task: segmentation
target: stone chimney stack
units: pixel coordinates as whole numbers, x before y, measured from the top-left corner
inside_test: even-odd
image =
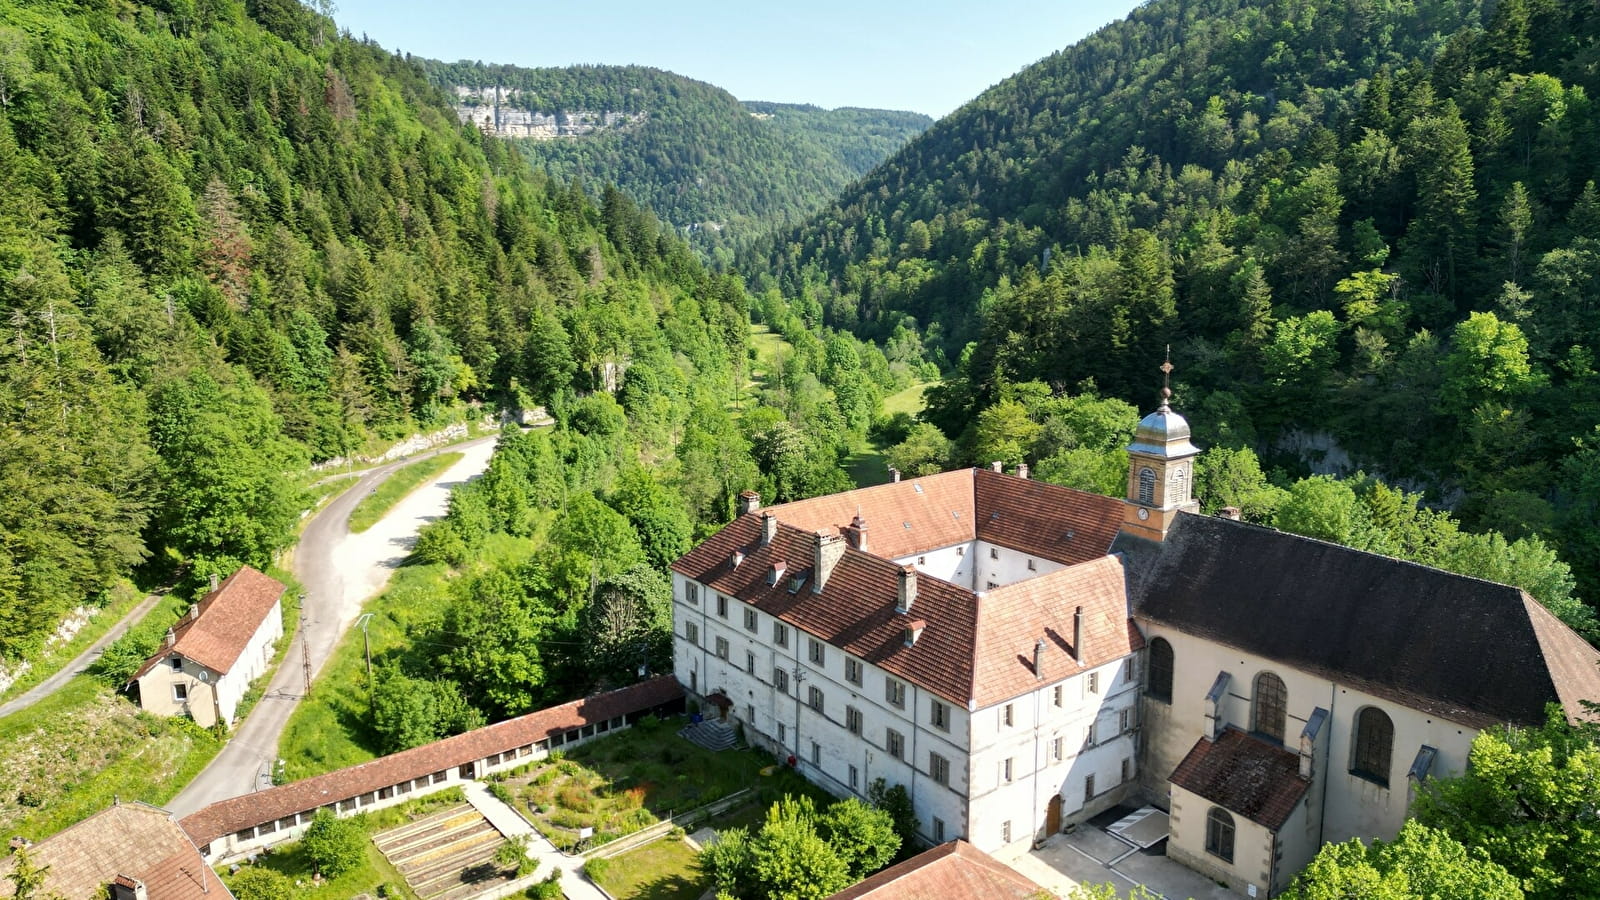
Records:
[[[219,588],[219,576],[213,572],[209,577],[210,590],[214,592]]]
[[[858,507],[858,512],[844,532],[852,548],[865,553],[868,549],[868,542],[867,525]]]
[[[902,566],[899,573],[896,612],[901,613],[909,613],[913,607],[917,593],[917,570],[912,566]]]
[[[164,646],[169,647],[174,646],[176,638],[174,629],[169,628],[166,633]]]
[[[1080,665],[1084,663],[1085,657],[1083,642],[1083,608],[1081,605],[1076,607],[1073,620],[1073,636],[1072,645],[1074,658]]]
[[[1217,514],[1220,517],[1236,521],[1241,521],[1242,510],[1239,507],[1229,506],[1219,510]]]
[[[822,593],[833,570],[843,555],[845,544],[843,539],[840,535],[819,531],[815,536],[813,578],[813,593]]]
[[[738,495],[737,504],[737,513],[740,516],[756,511],[760,508],[760,497],[758,493],[752,490],[744,490]]]
[[[778,523],[776,517],[770,512],[763,512],[761,516],[762,534],[760,543],[763,547],[771,544],[776,536]]]
[[[1003,471],[1003,461],[995,460],[990,463],[990,470],[994,472],[999,473]]]
[[[1016,472],[1016,476],[1022,479],[1028,479],[1030,476],[1030,467],[1025,463],[1020,463],[1017,467]]]
[[[1033,664],[1036,680],[1042,681],[1044,678],[1043,663],[1046,650],[1046,641],[1041,637],[1036,643],[1034,650],[1033,660]]]
[[[192,621],[197,619],[200,612],[198,602],[191,605],[188,612],[188,619]]]
[[[901,481],[901,472],[896,468],[890,466],[888,470],[890,477],[891,483],[897,483]]]

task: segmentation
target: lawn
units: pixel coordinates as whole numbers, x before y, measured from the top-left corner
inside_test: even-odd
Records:
[[[885,453],[888,448],[869,438],[864,438],[853,447],[850,456],[845,460],[844,467],[856,485],[863,487],[889,482],[888,463]],[[882,415],[886,418],[902,413],[915,418],[925,406],[924,394],[931,382],[919,382],[882,400]]]
[[[349,530],[353,533],[363,532],[379,521],[386,513],[407,496],[463,458],[463,454],[459,452],[446,452],[411,463],[395,471],[372,492],[362,499],[351,513],[349,519]]]
[[[160,717],[145,713],[101,682],[89,676],[77,676],[59,692],[29,708],[0,721],[0,833],[40,840],[111,805],[114,799],[143,801],[158,805],[167,802],[221,750],[222,742],[187,718]]]
[[[287,780],[297,780],[369,761],[378,755],[378,741],[370,726],[370,711],[362,632],[352,628],[343,638],[319,674],[308,696],[296,707],[280,739],[278,755],[284,760]],[[449,602],[452,573],[445,565],[404,565],[393,574],[387,589],[364,607],[374,615],[368,627],[375,665],[415,652],[415,638],[438,625]],[[487,541],[480,566],[530,552],[535,540],[492,534]]]
[[[277,900],[300,900],[304,898],[342,900],[360,895],[381,896],[416,900],[416,896],[409,888],[401,875],[369,840],[365,846],[365,856],[362,863],[335,879],[316,881],[313,877],[314,867],[298,842],[282,845],[258,857],[256,865],[289,877],[295,884],[295,893]],[[224,876],[229,882],[238,876]],[[366,824],[369,833],[374,829]]]
[[[616,900],[697,900],[711,885],[710,881],[698,868],[696,852],[680,837],[670,836],[605,860],[602,876],[596,880]]]
[[[130,582],[122,580],[112,587],[107,605],[95,611],[87,624],[70,639],[61,643],[47,646],[29,658],[30,669],[5,690],[0,692],[0,702],[6,702],[30,689],[52,675],[107,632],[125,615],[142,600],[145,594]],[[160,608],[153,608],[149,615],[157,615]]]
[[[569,846],[577,840],[578,828],[593,827],[592,847],[645,828],[676,814],[680,815],[747,788],[759,789],[752,801],[763,806],[785,792],[824,797],[795,774],[784,769],[771,770],[772,757],[758,751],[706,751],[675,734],[680,721],[663,722],[645,721],[621,734],[581,746],[566,757],[539,761],[508,781],[508,786],[542,832],[559,846]]]

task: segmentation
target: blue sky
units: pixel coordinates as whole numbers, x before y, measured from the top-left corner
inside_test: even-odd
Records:
[[[581,63],[638,64],[658,67],[720,86],[742,99],[915,110],[938,118],[997,82],[1129,12],[1134,0],[926,0],[922,2],[821,0],[800,4],[683,0],[674,3],[607,0],[511,3],[471,0],[442,3],[417,0],[340,0],[336,20],[354,35],[365,34],[386,48],[449,61],[469,59],[529,66],[557,66]]]

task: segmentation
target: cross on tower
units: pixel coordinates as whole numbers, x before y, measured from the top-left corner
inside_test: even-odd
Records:
[[[1171,397],[1170,382],[1170,373],[1174,368],[1170,361],[1170,345],[1166,346],[1166,358],[1163,364],[1159,367],[1163,374],[1163,387],[1161,393],[1162,403],[1162,407],[1166,408]]]

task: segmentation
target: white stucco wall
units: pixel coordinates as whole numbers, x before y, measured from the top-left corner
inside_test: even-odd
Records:
[[[1195,794],[1175,787],[1172,795],[1167,856],[1209,877],[1227,884],[1234,890],[1245,893],[1254,885],[1258,896],[1268,896],[1273,874],[1274,835],[1268,829],[1237,814],[1232,814],[1235,831],[1233,858],[1231,862],[1205,851],[1207,817],[1214,804]],[[1292,821],[1284,826],[1291,829],[1296,823]]]
[[[1170,704],[1146,696],[1143,702],[1145,733],[1143,783],[1149,795],[1158,800],[1168,797],[1167,778],[1207,729],[1205,697],[1221,670],[1230,673],[1229,686],[1218,708],[1223,723],[1250,730],[1255,677],[1268,670],[1283,680],[1287,690],[1285,746],[1295,752],[1306,720],[1318,706],[1330,712],[1325,743],[1315,763],[1309,805],[1312,813],[1305,826],[1313,832],[1312,847],[1353,837],[1392,839],[1404,822],[1415,787],[1406,776],[1422,744],[1439,750],[1432,772],[1435,777],[1462,773],[1476,730],[1289,666],[1154,623],[1140,622],[1148,640],[1164,637],[1174,648],[1173,698]],[[1356,716],[1368,705],[1383,709],[1395,726],[1387,788],[1350,772]]]
[[[276,601],[227,674],[216,679],[217,703],[224,720],[232,725],[239,702],[252,680],[266,672],[273,653],[274,643],[283,636],[281,599]]]

